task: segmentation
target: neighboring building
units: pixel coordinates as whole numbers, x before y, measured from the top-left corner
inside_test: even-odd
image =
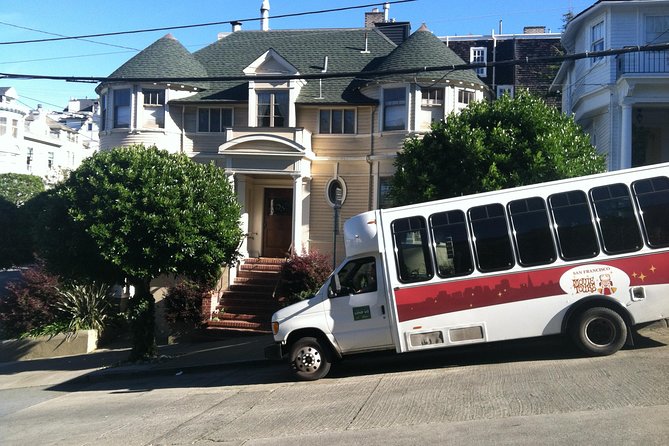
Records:
[[[30,110],[18,102],[18,95],[13,87],[0,88],[0,173],[12,173],[31,174],[43,179],[45,186],[49,187],[64,179],[67,173],[77,168],[83,159],[91,155],[94,151],[90,144],[81,142],[82,138],[78,131],[58,121],[59,115],[50,114],[40,106],[35,110]]]
[[[219,35],[219,40],[191,55],[171,34],[158,40],[110,74],[110,80],[99,85],[101,112],[100,150],[140,143],[186,154],[198,162],[214,162],[228,173],[242,207],[242,228],[248,236],[240,250],[245,257],[282,257],[291,251],[314,250],[332,254],[337,239],[337,254],[343,255],[343,241],[335,234],[335,208],[341,206],[340,228],[346,218],[369,209],[386,206],[389,179],[394,172],[393,161],[405,138],[428,130],[430,123],[485,97],[487,88],[472,70],[380,75],[394,70],[463,64],[462,60],[424,26],[396,45],[386,34],[409,33],[405,25],[371,20],[368,28],[338,29],[270,30],[266,14],[260,31],[237,31]],[[341,72],[362,74],[339,79],[318,77]],[[240,80],[202,81],[209,77],[235,77]],[[158,82],[162,78],[191,80]],[[265,78],[276,74],[275,81]]]
[[[100,118],[99,109],[99,102],[97,98],[95,99],[70,99],[67,107],[60,113],[51,115],[55,120],[58,116],[58,121],[70,128],[76,130],[79,136],[79,140],[84,147],[92,153],[95,153],[99,148],[99,122]]]
[[[607,154],[609,170],[669,161],[669,51],[636,51],[615,56],[593,57],[563,62],[552,88],[562,90],[562,110],[574,116],[576,121],[590,134],[592,142],[600,152]],[[568,24],[561,40],[567,54],[575,54],[669,42],[669,1],[652,0],[600,1],[573,17]]]
[[[560,107],[560,95],[549,92],[549,88],[559,68],[559,63],[523,63],[524,60],[532,60],[559,56],[562,51],[559,33],[547,33],[545,27],[541,26],[524,27],[524,34],[501,34],[454,36],[441,37],[442,41],[465,61],[471,63],[490,63],[510,61],[519,61],[519,63],[477,68],[476,71],[481,80],[489,87],[494,97],[499,97],[503,94],[509,94],[513,97],[516,91],[520,89],[525,89],[544,99],[547,104]]]
[[[26,160],[23,142],[24,124],[25,118],[29,111],[28,108],[22,105],[18,101],[18,95],[16,91],[13,87],[0,87],[0,173],[26,173]]]

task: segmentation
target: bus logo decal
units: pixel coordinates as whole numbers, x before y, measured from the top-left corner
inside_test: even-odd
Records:
[[[613,296],[621,290],[627,289],[630,284],[630,278],[625,272],[615,267],[608,265],[593,264],[575,267],[568,270],[560,277],[560,286],[565,293],[572,295],[595,294],[599,294],[607,296]]]

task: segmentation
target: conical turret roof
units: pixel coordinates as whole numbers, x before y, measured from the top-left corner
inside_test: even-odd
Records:
[[[118,80],[125,78],[136,78],[207,77],[207,71],[199,61],[176,39],[172,35],[168,34],[147,47],[112,73],[109,77]],[[203,82],[191,82],[181,83],[196,86],[203,86]]]
[[[375,70],[384,71],[406,70],[412,68],[424,69],[424,67],[453,66],[464,65],[464,61],[438,38],[424,24],[390,53],[379,65]],[[486,85],[478,77],[472,69],[466,70],[418,71],[414,73],[383,76],[383,79],[396,79],[407,80],[418,79],[462,81],[480,86]]]

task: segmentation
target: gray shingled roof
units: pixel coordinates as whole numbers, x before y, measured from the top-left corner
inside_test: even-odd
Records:
[[[466,64],[463,60],[423,25],[381,62],[377,70],[381,71],[402,70],[417,67],[433,67]],[[485,86],[473,70],[449,70],[445,71],[435,71],[383,76],[383,79],[411,80],[415,79],[463,81],[481,86]]]
[[[241,31],[229,34],[220,40],[194,53],[195,58],[206,68],[210,76],[242,76],[243,70],[270,49],[274,50],[296,68],[300,74],[318,74],[324,69],[324,57],[328,57],[328,72],[359,72],[377,65],[378,59],[387,55],[395,48],[394,44],[379,31],[368,29],[309,29],[305,30]],[[298,98],[298,103],[310,103],[375,102],[359,93],[356,82],[351,78],[337,79],[309,80]],[[232,82],[212,85],[210,90],[189,98],[185,101],[211,100],[216,96],[222,99],[237,100],[245,100],[249,91],[244,91]],[[368,52],[364,52],[366,42]]]
[[[180,77],[207,77],[207,71],[183,45],[175,39],[172,35],[168,34],[147,47],[112,73],[109,77],[119,79],[125,78]],[[201,83],[197,85],[191,82],[189,84],[194,86],[207,87]]]

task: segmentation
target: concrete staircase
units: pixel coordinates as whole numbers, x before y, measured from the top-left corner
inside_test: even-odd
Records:
[[[271,333],[271,315],[281,307],[273,297],[274,290],[279,280],[279,272],[284,259],[278,258],[248,258],[241,264],[236,278],[231,286],[221,294],[218,307],[218,320],[211,320],[207,322],[207,328],[214,329],[222,329],[263,333]]]

